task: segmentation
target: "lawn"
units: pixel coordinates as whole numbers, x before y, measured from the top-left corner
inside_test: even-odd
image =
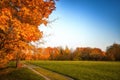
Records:
[[[69,76],[75,79],[76,80],[120,80],[120,62],[112,62],[96,61],[30,61],[29,63],[39,66],[52,71],[62,74]]]
[[[44,80],[42,77],[37,75],[30,70],[26,68],[21,68],[17,69],[14,67],[14,63],[12,61],[12,65],[11,63],[8,65],[9,66],[3,69],[0,69],[0,80]]]

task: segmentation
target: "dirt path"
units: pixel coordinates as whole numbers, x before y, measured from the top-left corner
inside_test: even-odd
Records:
[[[41,67],[29,64],[25,64],[23,65],[37,74],[41,76],[46,80],[75,80],[67,76],[59,74],[60,73],[56,73],[52,71],[41,68]]]
[[[24,64],[24,67],[26,67],[35,73],[39,75],[45,79],[46,80],[52,80],[50,79],[37,71],[34,69],[33,70],[34,67],[33,66]]]

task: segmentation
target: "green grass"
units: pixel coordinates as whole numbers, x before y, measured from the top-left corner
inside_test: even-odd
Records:
[[[47,76],[49,79],[54,80],[69,80],[67,78],[61,75],[55,73],[51,71],[41,68],[34,68],[35,70],[39,72],[45,76]]]
[[[94,61],[32,61],[28,62],[31,63],[35,65],[40,66],[42,67],[53,71],[56,72],[69,76],[75,79],[76,80],[120,80],[120,62],[110,62]]]
[[[37,75],[30,70],[26,68],[21,68],[17,69],[13,66],[14,64],[15,63],[10,63],[9,66],[3,69],[0,69],[0,80],[45,80],[43,78],[38,75]]]

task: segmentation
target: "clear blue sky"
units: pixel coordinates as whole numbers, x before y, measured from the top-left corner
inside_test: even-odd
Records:
[[[47,29],[46,27],[42,27],[40,28],[44,33],[45,35],[49,35],[50,33],[50,36],[44,38],[45,42],[46,41],[44,45],[40,45],[45,47],[49,46],[53,47],[60,46],[64,47],[67,46],[70,48],[81,47],[97,47],[103,49],[101,50],[105,50],[107,46],[108,46],[116,42],[116,43],[120,43],[120,0],[59,0],[56,5],[56,10],[51,14],[49,20],[51,21],[55,19],[58,19],[50,24],[49,23]]]

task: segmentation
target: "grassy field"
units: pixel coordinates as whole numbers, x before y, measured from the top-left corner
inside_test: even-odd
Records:
[[[9,64],[9,66],[3,69],[0,69],[0,80],[45,80],[43,78],[37,75],[30,70],[26,68],[21,68],[17,69],[14,67],[14,63],[13,62]]]
[[[120,80],[120,62],[104,62],[100,61],[102,62],[98,61],[30,61],[29,63],[45,68],[50,70],[56,72],[69,76],[75,79],[76,80]]]

